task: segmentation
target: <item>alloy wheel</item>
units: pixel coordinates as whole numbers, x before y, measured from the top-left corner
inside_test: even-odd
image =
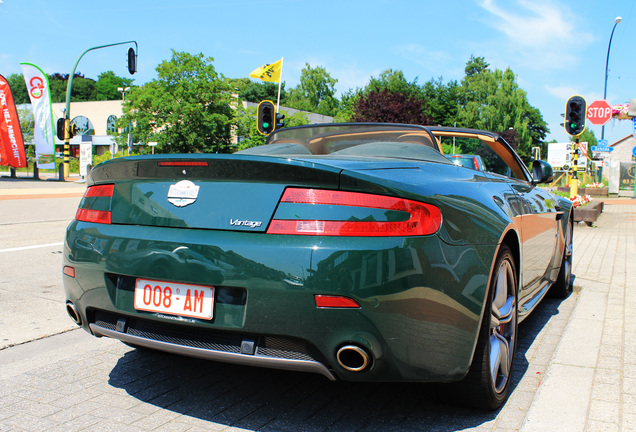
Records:
[[[493,295],[490,329],[490,369],[493,388],[497,394],[504,390],[509,379],[515,347],[517,326],[515,277],[512,263],[507,259],[503,259],[500,263],[496,278],[495,291]]]

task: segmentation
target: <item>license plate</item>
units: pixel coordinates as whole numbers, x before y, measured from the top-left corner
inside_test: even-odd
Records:
[[[137,279],[136,282],[134,296],[134,305],[135,309],[140,310],[209,320],[213,318],[214,287],[171,282],[160,281],[141,279]]]

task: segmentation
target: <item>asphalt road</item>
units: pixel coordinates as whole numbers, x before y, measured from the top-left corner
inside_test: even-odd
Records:
[[[43,182],[45,187],[34,181],[1,179],[0,184],[0,267],[2,276],[0,280],[0,304],[4,306],[0,318],[0,349],[59,333],[75,328],[63,308],[64,300],[61,273],[62,244],[66,227],[72,219],[83,192],[83,186],[73,183],[55,184],[51,182]]]
[[[181,357],[147,350],[136,350],[113,340],[95,338],[76,328],[65,312],[61,270],[62,244],[65,228],[73,217],[83,189],[82,185],[67,183],[11,181],[0,179],[0,321],[0,430],[115,430],[340,431],[449,431],[453,430],[510,431],[521,428],[577,300],[577,293],[562,302],[547,299],[520,327],[512,396],[502,410],[491,413],[478,412],[452,405],[452,393],[444,386],[416,384],[370,384],[331,382],[318,375],[237,366]]]

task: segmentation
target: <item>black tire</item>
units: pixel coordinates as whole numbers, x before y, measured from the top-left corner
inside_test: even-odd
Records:
[[[573,235],[573,226],[571,221],[569,221],[565,233],[565,243],[561,267],[556,281],[550,289],[550,294],[552,297],[564,299],[572,292],[572,257],[573,245],[572,241]]]
[[[502,406],[508,398],[517,341],[518,312],[517,307],[517,278],[515,261],[509,246],[502,245],[498,253],[491,280],[475,352],[469,372],[460,384],[463,388],[464,402],[469,405],[479,409],[494,410]]]

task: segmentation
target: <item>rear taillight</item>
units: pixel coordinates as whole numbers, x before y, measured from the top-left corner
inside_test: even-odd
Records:
[[[311,189],[287,188],[280,201],[279,208],[266,233],[274,234],[345,236],[416,236],[429,235],[437,232],[441,224],[441,214],[438,208],[432,205],[402,198],[353,192]]]
[[[111,212],[110,207],[114,189],[114,184],[92,186],[88,187],[77,211],[75,219],[79,221],[108,224],[111,224]]]

